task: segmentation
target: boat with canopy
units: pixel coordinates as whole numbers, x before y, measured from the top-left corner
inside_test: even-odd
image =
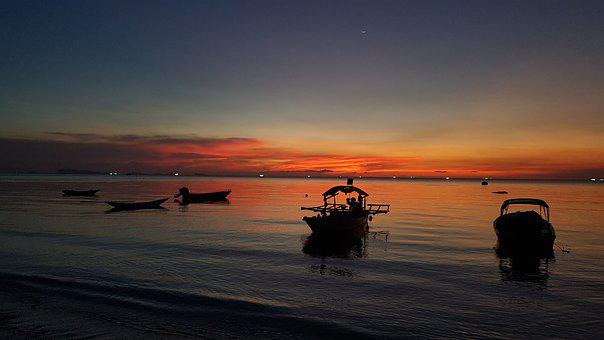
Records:
[[[550,221],[550,207],[546,202],[540,199],[528,198],[515,198],[504,201],[500,209],[500,215],[493,223],[495,232],[498,238],[499,247],[519,247],[527,250],[548,249],[552,249],[556,236],[554,229]],[[528,205],[538,207],[540,211],[530,210],[509,212],[511,205]]]
[[[315,234],[343,235],[362,235],[368,231],[368,220],[370,221],[373,215],[389,213],[390,204],[371,204],[367,202],[368,193],[361,189],[353,185],[352,179],[349,179],[347,185],[334,186],[323,193],[323,204],[318,206],[310,207],[301,207],[301,210],[308,210],[318,214],[314,216],[305,216],[303,219]],[[338,203],[337,197],[346,196],[346,204]]]

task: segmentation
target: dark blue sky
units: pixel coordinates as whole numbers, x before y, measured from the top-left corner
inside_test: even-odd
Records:
[[[480,147],[528,146],[555,152],[565,146],[549,140],[542,145],[541,141],[561,129],[570,146],[562,151],[593,146],[593,141],[601,137],[604,81],[604,1],[152,1],[3,1],[0,5],[0,96],[1,136],[47,138],[46,132],[161,135],[196,135],[216,137],[245,137],[316,152],[342,152],[333,144],[355,142],[354,151],[359,154],[383,145],[389,153],[437,155],[445,145],[457,156],[481,151]],[[539,125],[536,138],[527,138],[526,126]]]

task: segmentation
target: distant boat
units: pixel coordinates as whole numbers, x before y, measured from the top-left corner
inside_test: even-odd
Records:
[[[484,182],[483,180],[481,184],[484,186],[488,185],[489,184],[488,181],[485,180]]]
[[[554,229],[550,221],[550,213],[549,206],[544,200],[529,198],[506,199],[502,205],[500,211],[500,215],[493,223],[495,232],[498,238],[499,247],[513,247],[520,250],[529,251],[533,251],[547,249],[551,249],[556,237]],[[508,212],[510,205],[533,205],[539,207],[539,213],[533,210],[525,211]]]
[[[64,190],[62,191],[64,196],[82,196],[89,197],[97,195],[95,194],[99,191],[98,189],[96,190]]]
[[[231,192],[231,190],[220,191],[216,192],[198,193],[190,193],[189,188],[184,187],[179,189],[179,193],[174,195],[175,198],[182,196],[182,200],[180,203],[184,205],[191,203],[216,202],[227,201],[227,197]]]
[[[313,233],[327,235],[347,235],[362,236],[368,231],[368,220],[372,215],[381,214],[385,214],[389,212],[390,204],[367,204],[366,197],[370,195],[359,188],[352,185],[352,181],[349,179],[348,184],[333,187],[323,193],[323,205],[312,207],[301,207],[301,210],[308,210],[319,213],[315,216],[307,216],[303,218],[313,232]],[[358,194],[358,200],[353,197],[346,200],[348,204],[338,204],[335,197],[341,193],[346,194]],[[332,199],[334,202],[327,202]]]
[[[106,203],[113,207],[114,210],[128,210],[151,209],[162,209],[161,205],[169,199],[169,197],[161,199],[152,201],[138,202],[125,202],[107,201]]]

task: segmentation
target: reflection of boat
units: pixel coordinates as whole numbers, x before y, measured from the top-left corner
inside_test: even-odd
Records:
[[[128,210],[151,209],[162,209],[161,205],[170,198],[164,198],[158,200],[142,202],[123,202],[107,201],[106,203],[112,206],[114,210]]]
[[[368,227],[367,222],[371,215],[384,214],[389,212],[389,204],[368,204],[366,201],[367,193],[361,189],[352,185],[352,179],[349,179],[347,185],[337,186],[331,188],[323,194],[323,205],[312,207],[302,207],[301,210],[309,210],[318,213],[316,216],[306,216],[303,219],[309,226],[314,233],[322,234],[351,235],[361,236],[367,231]],[[358,199],[351,197],[346,200],[347,204],[338,204],[335,197],[341,193],[348,195],[353,193],[358,195]],[[330,198],[334,201],[329,202]]]
[[[493,223],[495,232],[498,238],[499,248],[506,249],[512,249],[516,252],[538,252],[552,250],[555,237],[555,231],[550,221],[550,213],[548,204],[544,201],[539,199],[523,198],[505,200],[501,206],[500,215]],[[539,207],[539,213],[533,210],[508,213],[509,205],[534,205]]]
[[[499,263],[499,272],[503,281],[514,281],[531,282],[543,285],[545,285],[550,276],[549,271],[549,264],[550,258],[542,258],[538,256],[534,256],[532,257],[500,258]]]
[[[98,190],[63,190],[63,195],[66,196],[80,196],[91,197],[96,195],[96,193],[100,190],[96,189]]]
[[[302,251],[306,254],[318,257],[360,258],[366,256],[366,247],[367,237],[365,236],[358,237],[351,235],[342,237],[318,234],[317,233],[313,233],[305,239]]]
[[[179,193],[173,196],[176,198],[182,196],[181,204],[185,205],[191,203],[215,202],[226,201],[228,196],[231,192],[231,190],[203,193],[190,193],[189,188],[184,187],[179,189]]]
[[[552,246],[534,245],[528,245],[524,243],[517,244],[512,242],[499,241],[496,250],[496,254],[499,259],[499,270],[502,281],[519,281],[536,283],[541,285],[545,285],[549,277],[549,262],[554,259],[554,252]]]

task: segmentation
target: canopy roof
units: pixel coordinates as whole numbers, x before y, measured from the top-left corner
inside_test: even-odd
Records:
[[[509,199],[504,201],[501,207],[502,211],[510,205],[515,204],[520,204],[537,205],[549,209],[549,205],[544,201],[540,199],[526,198],[517,198],[513,199]]]
[[[354,192],[355,192],[362,196],[363,197],[369,196],[369,194],[357,187],[350,185],[342,185],[340,186],[336,186],[331,188],[324,193],[322,194],[325,198],[337,195],[340,192],[347,194]]]

